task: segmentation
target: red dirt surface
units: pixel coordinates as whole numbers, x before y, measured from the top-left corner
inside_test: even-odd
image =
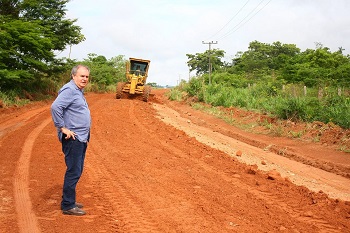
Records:
[[[207,114],[193,109],[186,104],[168,101],[164,96],[165,90],[154,90],[148,103],[135,99],[115,99],[115,94],[86,94],[93,120],[91,138],[87,152],[84,172],[77,188],[77,200],[84,204],[87,215],[78,217],[63,215],[60,210],[60,203],[65,166],[62,152],[50,115],[50,102],[33,103],[25,107],[0,110],[0,232],[56,233],[65,232],[245,232],[350,232],[350,154],[336,150],[334,137],[317,144],[304,138],[293,139],[262,134],[263,129],[256,133],[241,130]],[[232,117],[241,122],[256,121],[262,116],[248,115],[231,108]]]

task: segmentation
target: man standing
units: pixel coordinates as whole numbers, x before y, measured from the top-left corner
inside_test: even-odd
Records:
[[[83,208],[82,204],[76,202],[76,186],[81,176],[83,169],[86,150],[90,135],[91,118],[89,109],[83,93],[83,89],[88,83],[90,71],[88,67],[83,65],[76,65],[71,72],[71,80],[60,89],[57,97],[51,106],[51,113],[54,124],[57,129],[58,137],[62,145],[62,150],[65,156],[66,170],[64,180],[61,207],[63,214],[74,215],[83,215],[87,213],[81,208]]]

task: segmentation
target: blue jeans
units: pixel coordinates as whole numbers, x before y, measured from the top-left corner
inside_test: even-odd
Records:
[[[62,140],[62,150],[65,156],[65,162],[67,167],[64,179],[62,200],[61,205],[61,210],[68,210],[75,207],[76,197],[76,186],[82,174],[83,170],[85,155],[87,147],[87,143],[81,142],[76,139],[74,141],[71,137],[69,140],[64,139],[65,135],[63,135]]]

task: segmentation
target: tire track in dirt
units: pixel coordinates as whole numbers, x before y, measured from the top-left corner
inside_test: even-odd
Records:
[[[29,232],[34,233],[40,232],[40,228],[38,222],[38,220],[32,208],[32,204],[29,193],[29,171],[31,155],[33,146],[35,141],[39,136],[41,131],[51,122],[51,117],[42,122],[39,126],[35,127],[31,133],[27,137],[22,148],[22,150],[16,169],[14,176],[14,195],[16,210],[18,218],[18,225],[21,232],[25,233]]]
[[[177,157],[182,158],[186,157],[185,153],[181,150],[164,141],[158,139],[154,134],[154,130],[149,125],[145,124],[145,120],[144,115],[136,112],[135,106],[142,110],[147,108],[146,104],[142,102],[130,102],[129,113],[129,119],[133,119],[133,130],[139,133],[140,136],[150,144],[153,150],[159,150],[171,154],[175,154]],[[159,207],[155,207],[152,211],[153,213],[157,213],[164,216],[166,212],[172,213],[168,218],[176,219],[176,221],[185,222],[189,217],[187,216],[191,214],[191,221],[196,222],[201,222],[205,220],[194,214],[192,216],[190,208],[191,204],[187,202],[189,200],[184,196],[178,195],[176,197],[176,202],[181,203],[180,207],[175,206]],[[171,195],[169,192],[169,199]]]
[[[108,134],[113,134],[113,132],[103,132],[108,135],[99,135],[93,134],[101,148],[94,148],[96,152],[103,147],[101,155],[108,151],[109,156],[99,159],[104,162],[101,166],[105,164],[114,165],[116,170],[110,179],[115,181],[113,183],[117,190],[109,199],[111,199],[111,205],[119,202],[116,207],[117,211],[115,218],[118,218],[125,232],[129,232],[137,229],[137,232],[169,232],[168,226],[163,224],[159,227],[159,217],[171,213],[173,218],[185,220],[186,218],[187,204],[188,200],[176,197],[176,201],[182,204],[179,206],[164,206],[158,207],[152,206],[156,203],[146,203],[152,207],[146,210],[143,206],[145,201],[143,197],[136,193],[140,190],[148,195],[157,195],[157,189],[163,189],[164,184],[152,177],[147,177],[147,171],[141,171],[136,174],[132,174],[123,167],[123,164],[128,163],[128,168],[132,162],[137,166],[138,161],[133,160],[140,155],[140,163],[149,163],[147,155],[151,153],[151,149],[158,150],[156,147],[161,147],[165,152],[170,152],[166,145],[164,147],[160,145],[159,139],[150,136],[145,127],[138,121],[137,117],[142,117],[135,113],[135,104],[140,109],[145,109],[145,103],[131,100],[118,100],[118,104],[123,105],[123,110],[129,113],[128,119],[122,119],[123,126],[117,129],[117,137],[121,139],[116,142],[104,139],[109,138]],[[130,182],[133,179],[137,179],[141,177],[147,181],[152,183],[152,187],[144,187],[143,181],[134,180]],[[117,157],[116,160],[120,160],[117,165],[115,161],[110,161],[114,154]],[[129,141],[128,138],[136,138],[138,134],[138,141]],[[142,145],[144,151],[138,151],[137,148]],[[118,113],[114,112],[114,118],[118,117]],[[112,170],[110,167],[102,169],[105,170]],[[110,119],[104,115],[103,119]],[[152,189],[147,192],[143,189]],[[106,184],[106,187],[111,186],[111,184]],[[122,152],[117,148],[123,148]],[[191,218],[195,221],[195,216]],[[109,107],[107,103],[105,108]],[[153,166],[148,169],[154,169]],[[118,147],[114,146],[118,143]],[[197,222],[201,222],[199,218]],[[100,178],[94,178],[99,180]],[[110,190],[108,187],[106,190]]]
[[[107,213],[111,223],[114,229],[121,229],[126,232],[162,232],[156,226],[156,224],[142,209],[135,198],[135,196],[132,192],[132,187],[130,187],[125,183],[125,177],[132,179],[133,175],[117,169],[118,166],[113,158],[119,154],[117,148],[112,146],[107,142],[105,132],[101,131],[95,133],[93,138],[94,142],[89,144],[92,151],[89,161],[86,165],[88,170],[89,177],[93,180],[93,184],[100,187],[99,203],[105,203],[104,206],[98,206],[98,208],[106,209],[110,209],[111,211]],[[122,101],[131,104],[130,108],[132,109],[133,101]],[[121,172],[124,179],[119,179]],[[122,147],[128,147],[125,143]]]
[[[156,159],[151,154],[161,154],[163,153],[172,154],[171,148],[167,148],[166,144],[160,145],[162,142],[150,134],[155,133],[153,129],[149,130],[138,120],[141,118],[147,122],[147,118],[159,121],[148,113],[143,114],[144,109],[146,111],[152,107],[142,102],[126,100],[118,100],[118,104],[123,105],[112,113],[100,111],[99,116],[103,122],[112,119],[116,119],[118,115],[118,111],[123,111],[128,112],[128,116],[123,119],[115,120],[114,125],[123,124],[123,126],[113,129],[113,125],[103,131],[99,134],[94,133],[95,142],[98,141],[99,146],[94,146],[94,154],[100,153],[99,160],[103,162],[102,167],[108,164],[109,166],[102,169],[104,171],[109,170],[116,190],[109,196],[106,199],[110,200],[111,204],[116,211],[114,218],[118,220],[118,225],[126,232],[133,232],[136,228],[138,232],[187,232],[183,230],[184,226],[187,231],[193,231],[193,224],[198,224],[205,221],[206,216],[199,217],[196,213],[190,214],[198,208],[192,204],[184,194],[175,194],[173,190],[166,187],[167,183],[163,179],[155,180],[154,175],[158,178],[163,175],[167,181],[166,170],[156,167],[165,165],[153,164]],[[95,124],[98,128],[100,119],[94,118]],[[110,103],[106,103],[106,108],[110,110]],[[103,183],[107,188],[113,185]],[[101,180],[100,175],[93,179]],[[182,158],[184,156],[183,152],[179,152]],[[143,150],[141,151],[137,150],[140,146]],[[156,174],[159,169],[162,174]],[[183,223],[191,221],[188,225]],[[159,197],[160,192],[164,195]],[[122,148],[121,152],[118,148]],[[124,163],[127,167],[123,167]],[[145,197],[142,195],[149,195]]]
[[[17,116],[13,118],[12,117],[7,119],[2,119],[0,127],[0,138],[8,133],[13,131],[21,127],[31,118],[35,117],[48,109],[47,107],[42,107],[37,109],[31,110],[19,115],[15,115]]]
[[[105,140],[106,135],[102,135],[99,141],[104,149],[109,151],[109,155],[115,154],[122,163],[118,165],[113,161],[108,162],[106,158],[101,159],[118,170],[113,177],[121,186],[122,190],[128,193],[128,200],[132,199],[132,203],[137,209],[130,208],[128,204],[123,203],[118,212],[124,230],[128,232],[138,229],[138,232],[184,232],[184,222],[190,222],[185,229],[192,231],[191,226],[206,221],[205,217],[199,217],[195,213],[191,214],[196,208],[193,203],[189,202],[188,197],[181,193],[176,195],[172,189],[165,189],[167,185],[165,170],[156,166],[170,166],[167,164],[161,164],[150,154],[162,154],[164,153],[172,155],[173,153],[166,143],[154,136],[154,129],[143,126],[153,120],[161,122],[144,111],[151,109],[150,105],[139,101],[121,100],[117,103],[123,106],[117,110],[128,112],[128,116],[121,120],[122,126],[117,129],[118,133],[116,136],[122,139],[114,142],[108,135],[109,140]],[[159,168],[166,179],[155,180],[154,176],[158,178],[162,174],[156,174]],[[138,165],[130,172],[123,165],[124,161],[127,165],[128,169]],[[180,151],[178,157],[185,157],[184,152]],[[115,148],[115,144],[122,149],[122,153]],[[148,196],[147,198],[137,193],[138,191]],[[106,119],[110,119],[104,113],[100,112]],[[138,222],[130,222],[135,220],[135,215],[137,216]],[[114,135],[107,130],[103,133]],[[143,150],[141,151],[137,150],[140,146]],[[112,151],[106,148],[114,148]],[[149,195],[153,197],[153,200],[149,198]],[[155,159],[157,164],[153,164]],[[117,112],[113,113],[118,116]],[[137,174],[134,169],[138,170]],[[171,160],[167,163],[171,164]],[[163,196],[159,196],[161,192]],[[117,196],[118,192],[113,197]],[[131,142],[129,138],[133,139]]]
[[[126,232],[160,232],[153,226],[154,224],[146,217],[142,210],[133,199],[132,194],[125,188],[123,184],[114,172],[109,169],[111,168],[106,166],[106,162],[112,164],[105,160],[99,161],[98,155],[94,157],[94,167],[91,169],[91,165],[87,165],[89,172],[89,178],[91,178],[93,182],[92,186],[99,186],[100,195],[96,196],[99,200],[98,203],[104,203],[96,207],[102,210],[109,210],[105,213],[110,220],[111,228],[118,229],[122,228]],[[99,146],[92,147],[92,152],[95,154],[103,153],[103,148]],[[96,139],[98,144],[100,139]]]

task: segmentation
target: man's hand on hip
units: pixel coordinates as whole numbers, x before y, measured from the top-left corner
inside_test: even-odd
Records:
[[[64,127],[62,127],[61,130],[62,133],[66,135],[65,139],[68,140],[66,139],[73,138],[71,139],[75,140],[75,137],[76,133]]]

